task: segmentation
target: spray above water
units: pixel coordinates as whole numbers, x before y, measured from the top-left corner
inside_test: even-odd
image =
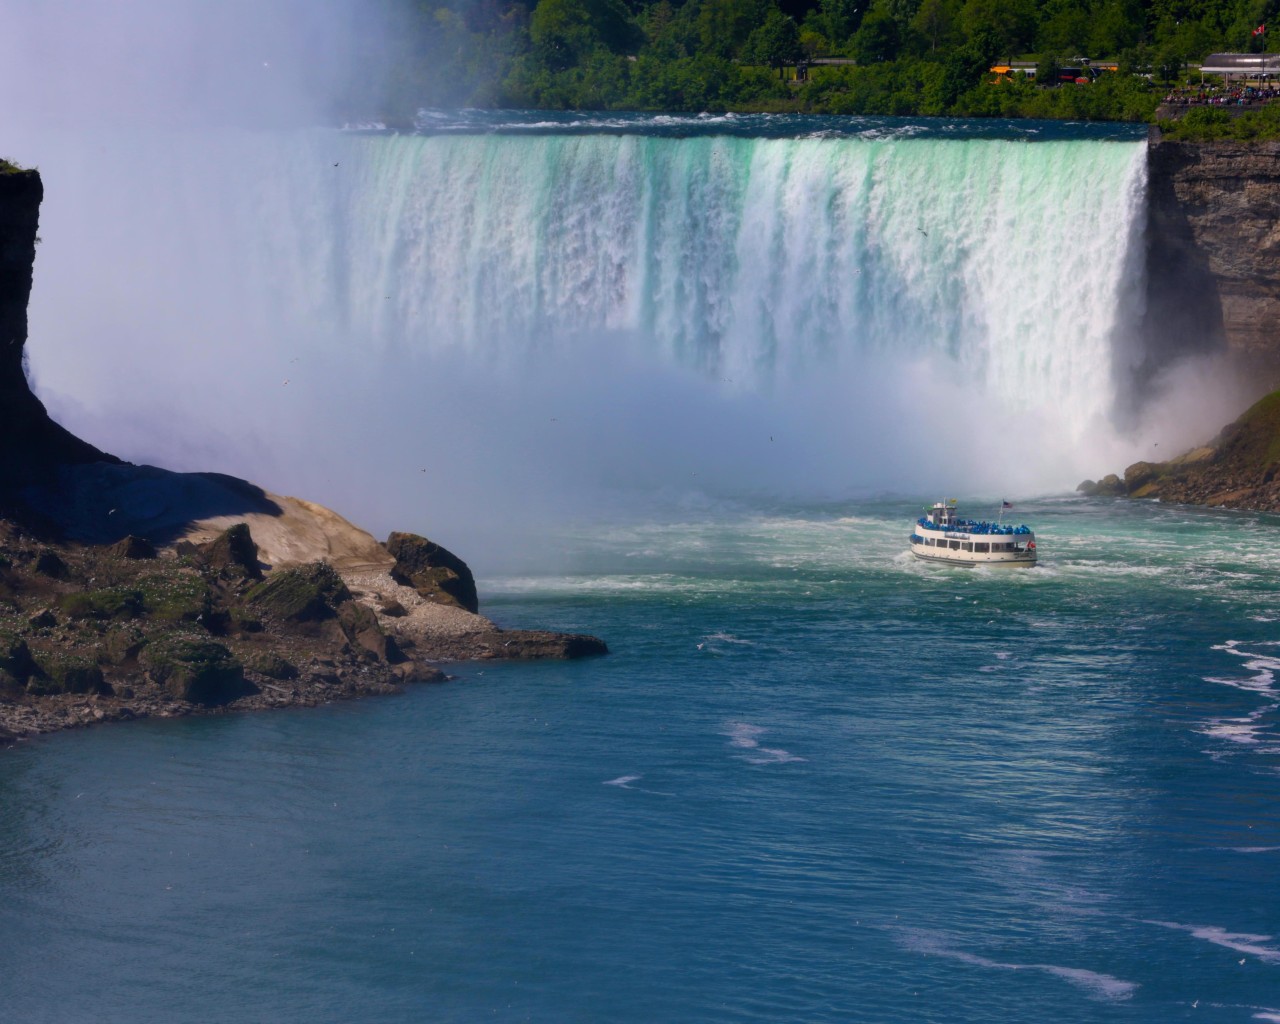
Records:
[[[522,512],[580,505],[601,489],[834,497],[883,489],[1069,487],[1092,437],[1109,433],[1113,347],[1140,283],[1130,245],[1139,228],[1145,153],[1140,143],[822,139],[656,138],[641,135],[374,137],[325,132],[142,134],[61,140],[50,170],[33,320],[32,364],[38,386],[75,428],[129,457],[252,474],[271,488],[301,490],[387,527],[424,507],[467,518],[519,495]]]
[[[47,186],[31,311],[32,382],[56,416],[96,444],[135,461],[229,472],[327,503],[373,529],[416,528],[462,547],[539,521],[598,511],[641,515],[651,502],[704,496],[847,497],[881,491],[1013,493],[1064,488],[1146,452],[1115,433],[1116,367],[1141,311],[1145,147],[1142,142],[931,138],[915,130],[881,138],[684,136],[671,125],[560,134],[511,131],[386,138],[295,127],[320,117],[350,61],[338,41],[357,13],[342,4],[299,16],[284,2],[241,20],[244,33],[137,4],[64,40],[49,16],[28,13],[36,39],[68,72],[45,105],[13,119],[13,156],[40,167]],[[76,70],[94,29],[103,38],[97,91]],[[246,68],[287,70],[255,109]],[[15,73],[42,74],[15,51]]]

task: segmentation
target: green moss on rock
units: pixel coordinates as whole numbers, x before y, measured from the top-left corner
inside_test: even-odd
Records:
[[[253,690],[245,679],[243,666],[223,644],[196,636],[172,634],[155,639],[142,651],[141,660],[151,677],[173,696],[196,704],[213,705],[226,703]]]
[[[146,577],[138,581],[138,589],[144,607],[148,615],[158,620],[167,622],[196,621],[210,612],[212,605],[212,597],[209,587],[197,573],[187,571],[177,575],[156,575]]]
[[[280,680],[289,680],[297,678],[299,674],[297,667],[280,655],[273,653],[262,653],[249,658],[246,665],[248,669],[273,679]]]
[[[58,607],[71,619],[118,620],[136,618],[144,612],[145,604],[141,591],[133,588],[109,588],[101,590],[79,592],[62,595],[57,602]]]
[[[38,660],[40,671],[29,678],[26,691],[33,694],[61,694],[65,693],[94,694],[105,692],[106,688],[104,676],[100,668],[93,659],[82,655],[67,655],[59,653],[41,654]]]
[[[328,563],[316,562],[295,568],[280,571],[248,592],[247,599],[253,606],[264,613],[289,622],[314,622],[334,617],[339,606],[351,599],[351,594],[337,572]]]

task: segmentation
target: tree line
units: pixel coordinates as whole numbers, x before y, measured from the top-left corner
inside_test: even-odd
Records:
[[[867,114],[1034,117],[1110,120],[1148,120],[1165,91],[1187,65],[1214,51],[1251,52],[1267,49],[1271,34],[1261,30],[1280,0],[431,0],[404,2],[397,7],[396,45],[389,67],[390,108],[406,118],[420,106],[465,106],[585,110],[760,111]],[[1048,86],[1084,57],[1117,65],[1086,85]],[[1039,82],[1018,74],[995,79],[990,68],[1007,60],[1036,61]]]

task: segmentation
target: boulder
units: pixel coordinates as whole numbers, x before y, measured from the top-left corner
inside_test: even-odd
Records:
[[[103,673],[97,664],[85,658],[54,656],[46,658],[42,656],[39,673],[33,673],[27,684],[27,692],[34,694],[58,694],[62,693],[97,694],[106,690]]]
[[[252,657],[248,662],[246,667],[253,671],[270,678],[282,681],[296,679],[299,675],[298,669],[290,662],[280,655],[273,653],[264,653]]]
[[[1099,496],[1123,496],[1127,493],[1125,483],[1116,474],[1112,473],[1105,476],[1096,483],[1093,494]]]
[[[264,613],[288,622],[314,622],[334,618],[339,606],[353,598],[337,571],[324,562],[316,562],[294,568],[278,571],[246,594],[249,602]]]
[[[387,598],[379,595],[378,599],[379,603],[379,610],[383,615],[395,618],[407,616],[408,612],[400,601],[393,598]]]
[[[387,550],[397,560],[389,575],[397,582],[412,587],[425,599],[438,603],[456,606],[473,613],[478,612],[478,600],[474,578],[468,566],[458,557],[439,545],[423,537],[411,533],[392,532],[386,544]]]
[[[141,591],[130,587],[115,587],[107,589],[90,591],[78,591],[62,595],[57,599],[57,605],[68,618],[74,620],[86,619],[99,620],[124,620],[138,617],[145,611],[145,603]]]
[[[1124,479],[1125,492],[1131,496],[1148,485],[1154,483],[1160,475],[1162,467],[1149,462],[1141,461],[1131,465],[1125,470]]]
[[[0,668],[0,694],[12,696],[20,692],[23,687],[21,682],[12,674],[6,669]]]
[[[41,610],[30,617],[28,621],[30,626],[36,629],[49,629],[57,626],[57,618],[51,610],[46,608]]]
[[[371,653],[380,660],[392,663],[404,661],[404,656],[393,638],[386,635],[379,624],[376,613],[369,607],[351,599],[338,608],[339,623],[346,638],[357,647]]]
[[[56,579],[64,579],[68,574],[68,567],[61,557],[54,551],[46,549],[40,553],[35,562],[35,571]]]
[[[39,671],[24,638],[0,638],[0,671],[5,671],[18,681],[24,683],[32,673]]]
[[[157,551],[153,543],[148,540],[133,535],[129,535],[109,546],[108,551],[115,556],[136,560],[153,559],[157,557]]]
[[[154,641],[142,651],[141,660],[151,678],[175,698],[202,705],[220,705],[252,692],[256,689],[245,680],[243,666],[223,644],[197,637],[171,633]]]
[[[227,575],[257,580],[263,579],[258,559],[258,548],[246,523],[236,523],[201,548],[205,564],[216,571]]]

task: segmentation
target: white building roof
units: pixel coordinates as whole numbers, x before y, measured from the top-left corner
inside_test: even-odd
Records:
[[[1280,75],[1280,53],[1239,54],[1235,53],[1218,53],[1207,56],[1200,68],[1201,73],[1233,75]]]

